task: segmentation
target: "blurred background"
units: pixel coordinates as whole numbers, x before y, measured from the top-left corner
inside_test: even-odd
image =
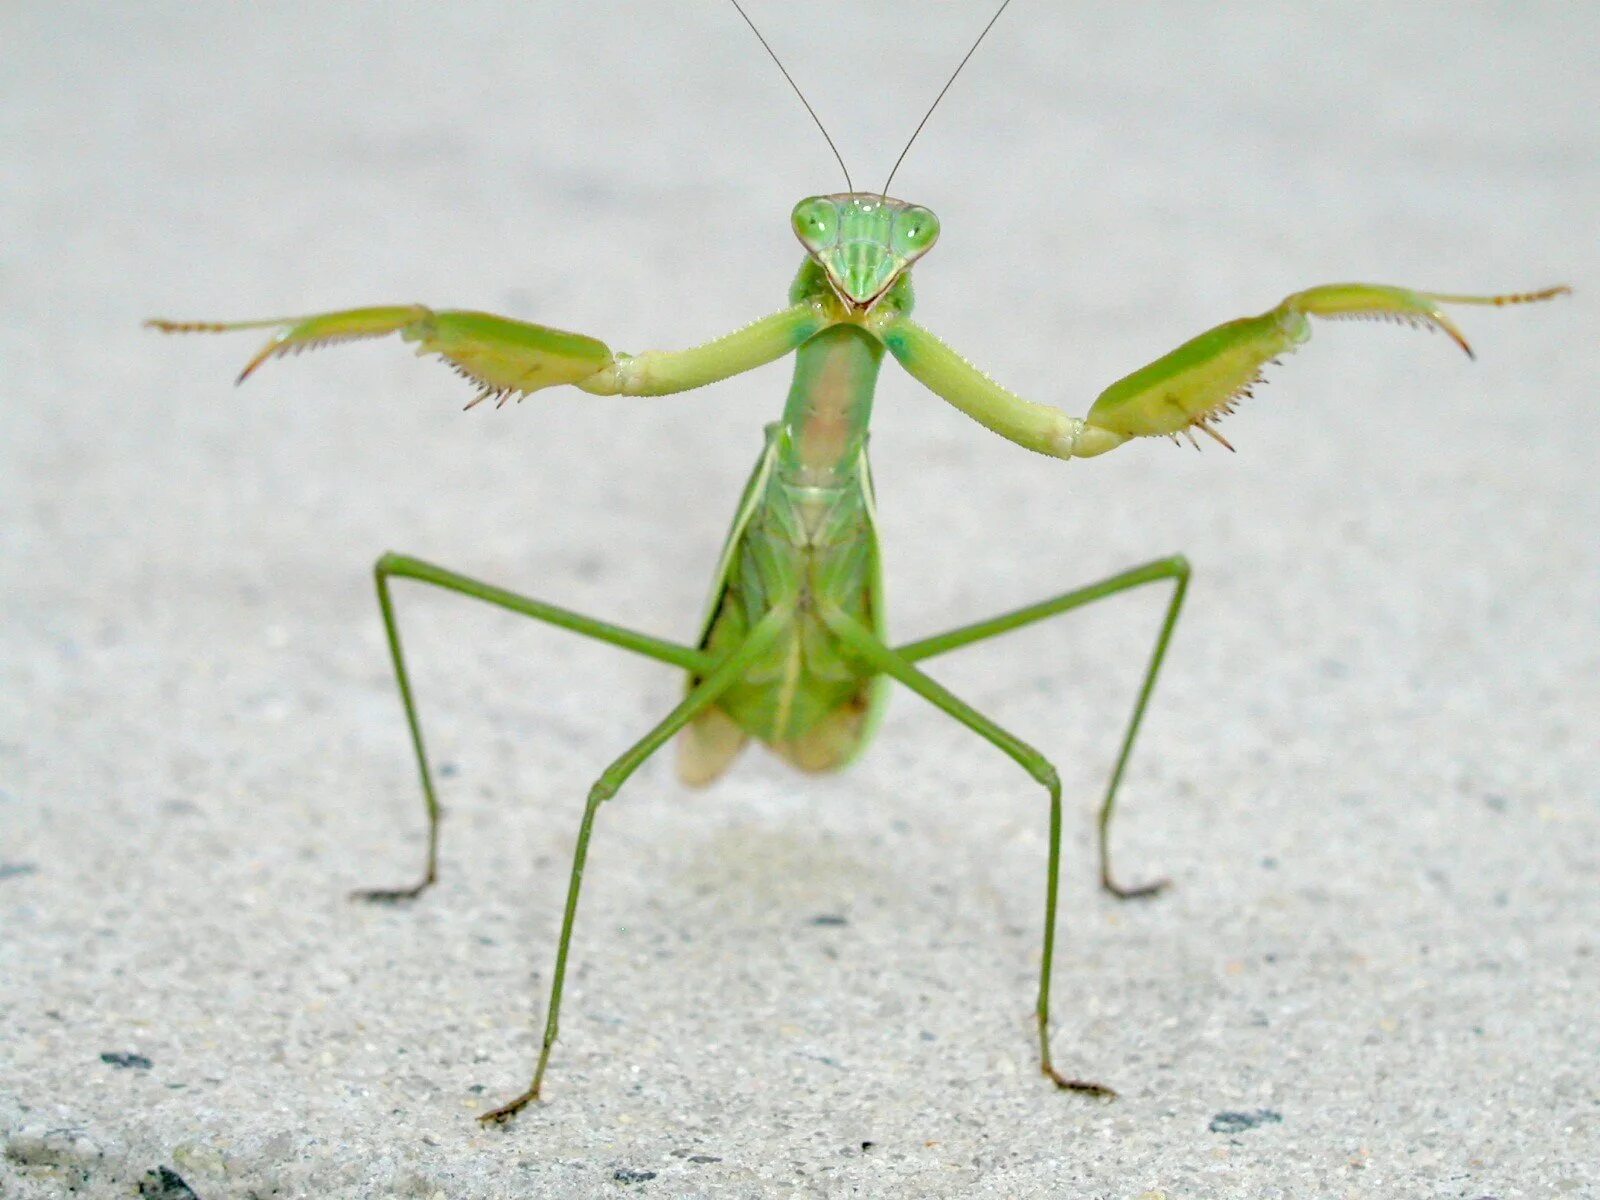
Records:
[[[166,1165],[202,1193],[608,1195],[633,1172],[676,1195],[1581,1195],[1600,1187],[1593,998],[1600,826],[1600,478],[1594,449],[1600,12],[1593,4],[1012,5],[933,117],[892,188],[941,215],[942,242],[917,270],[919,318],[1007,386],[1081,414],[1103,386],[1203,329],[1314,283],[1357,278],[1454,292],[1576,286],[1559,304],[1458,314],[1480,357],[1388,325],[1327,323],[1223,429],[1239,454],[1149,442],[1085,464],[1038,459],[984,432],[886,364],[872,438],[895,636],[911,639],[1182,550],[1197,578],[1123,795],[1122,871],[1177,881],[1155,904],[1120,907],[1092,890],[1091,818],[1159,618],[1160,596],[1136,594],[939,664],[940,679],[1052,756],[1075,799],[1058,984],[1057,1060],[1125,1093],[1109,1107],[1047,1093],[1028,1041],[1045,821],[1029,782],[993,750],[903,694],[867,758],[839,778],[799,778],[757,751],[710,794],[683,793],[664,758],[643,770],[600,822],[548,1104],[500,1134],[470,1120],[526,1081],[580,798],[600,769],[675,702],[673,673],[452,597],[405,590],[399,604],[448,816],[441,886],[405,910],[347,906],[346,889],[409,880],[421,859],[422,811],[371,592],[370,561],[394,548],[614,621],[690,639],[740,486],[787,388],[786,364],[668,400],[600,399],[565,390],[463,415],[470,388],[396,341],[276,362],[233,391],[256,337],[158,338],[144,317],[237,319],[383,302],[488,308],[642,349],[702,342],[780,306],[799,258],[787,214],[800,196],[844,187],[824,142],[731,6],[514,4],[7,5],[0,26],[0,820],[0,1183],[45,1194],[76,1170],[110,1192]],[[984,2],[747,4],[832,133],[861,188],[874,187],[992,9]],[[1210,1128],[1227,1111],[1276,1115],[1232,1136]]]

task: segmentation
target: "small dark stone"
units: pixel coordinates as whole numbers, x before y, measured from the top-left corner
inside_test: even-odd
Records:
[[[873,1141],[867,1140],[860,1143],[861,1152],[865,1153],[875,1147],[876,1143]]]
[[[138,1053],[116,1052],[104,1052],[99,1055],[102,1062],[119,1068],[147,1070],[152,1068],[152,1061],[147,1057]]]
[[[720,1157],[702,1154],[689,1155],[687,1161],[697,1164],[704,1164],[717,1163],[722,1161]]]
[[[1278,1112],[1268,1109],[1259,1109],[1251,1112],[1225,1111],[1215,1114],[1208,1125],[1210,1132],[1230,1134],[1237,1133],[1265,1124],[1281,1123],[1283,1118]]]
[[[38,869],[35,864],[23,862],[0,863],[0,880],[22,877],[36,873]]]
[[[848,921],[845,916],[836,914],[821,914],[811,918],[809,923],[814,926],[838,927],[847,925]]]
[[[173,1170],[165,1166],[160,1166],[149,1171],[139,1184],[139,1195],[150,1200],[200,1200],[196,1192]]]
[[[1498,794],[1489,794],[1484,797],[1484,802],[1487,807],[1496,812],[1505,812],[1508,807],[1508,801],[1505,796]]]
[[[657,1173],[653,1171],[638,1171],[626,1168],[619,1168],[614,1171],[613,1176],[614,1181],[627,1185],[638,1184],[655,1178]]]

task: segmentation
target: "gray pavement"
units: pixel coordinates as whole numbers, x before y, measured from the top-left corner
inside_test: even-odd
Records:
[[[400,603],[448,811],[442,884],[410,908],[352,906],[348,889],[406,880],[421,861],[422,811],[370,589],[369,563],[391,547],[662,635],[690,637],[736,492],[786,388],[785,367],[660,402],[546,392],[519,406],[463,414],[460,381],[386,343],[286,361],[231,389],[254,338],[165,340],[138,328],[145,315],[232,317],[410,300],[500,310],[641,348],[694,343],[778,307],[799,257],[786,217],[799,196],[841,186],[825,147],[735,14],[717,4],[8,5],[0,41],[0,1196],[413,1197],[1599,1197],[1600,497],[1595,4],[1064,5],[1018,0],[935,117],[893,189],[940,212],[945,238],[919,269],[920,317],[1007,385],[1081,413],[1102,386],[1203,328],[1315,282],[1361,277],[1454,291],[1576,284],[1565,304],[1460,314],[1480,361],[1437,338],[1375,324],[1327,324],[1226,427],[1238,456],[1149,442],[1085,464],[1037,459],[985,433],[886,364],[874,440],[894,633],[912,638],[1180,550],[1197,578],[1123,798],[1122,869],[1176,881],[1157,902],[1120,906],[1093,888],[1091,818],[1161,605],[1142,593],[952,658],[938,677],[1055,758],[1072,799],[1055,1037],[1060,1064],[1118,1087],[1114,1104],[1055,1094],[1037,1074],[1029,1030],[1046,833],[1041,796],[995,751],[901,692],[872,751],[844,776],[801,778],[758,751],[708,793],[683,791],[665,759],[648,765],[602,815],[547,1103],[498,1130],[473,1117],[527,1081],[577,814],[589,782],[679,694],[672,672],[454,598],[405,590]],[[871,187],[987,12],[984,3],[750,5]]]

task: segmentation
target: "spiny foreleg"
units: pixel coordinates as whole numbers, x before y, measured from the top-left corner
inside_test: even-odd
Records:
[[[1385,285],[1346,283],[1320,286],[1294,293],[1263,314],[1224,322],[1106,388],[1083,418],[1072,417],[1056,407],[1030,402],[996,384],[927,330],[904,318],[891,322],[880,333],[887,347],[911,374],[948,402],[990,429],[1030,450],[1060,458],[1096,456],[1137,437],[1185,435],[1192,441],[1195,429],[1232,450],[1215,425],[1263,380],[1263,369],[1304,343],[1311,334],[1309,318],[1386,320],[1445,332],[1471,356],[1471,346],[1441,306],[1452,304],[1500,306],[1546,300],[1570,291],[1564,285],[1533,292],[1479,296],[1422,292]]]

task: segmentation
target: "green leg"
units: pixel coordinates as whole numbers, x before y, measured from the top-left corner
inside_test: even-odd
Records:
[[[769,646],[774,635],[790,617],[782,613],[769,613],[736,649],[718,664],[662,722],[611,764],[590,790],[577,838],[559,939],[540,1055],[529,1088],[510,1102],[480,1116],[480,1121],[504,1121],[539,1096],[551,1052],[558,1034],[560,1007],[572,933],[594,819],[601,804],[612,797],[637,768],[741,676],[752,660]]]
[[[1190,576],[1189,562],[1180,555],[1139,566],[1096,583],[1021,609],[896,648],[902,659],[914,662],[978,642],[1071,610],[1100,599],[1159,580],[1172,579],[1175,585],[1141,685],[1104,798],[1098,813],[1098,836],[1101,886],[1121,899],[1151,897],[1168,885],[1166,879],[1127,888],[1115,882],[1110,863],[1109,834],[1117,793],[1186,593]]]
[[[1116,1093],[1104,1085],[1064,1076],[1053,1066],[1048,1036],[1050,992],[1060,868],[1061,814],[1061,789],[1056,770],[1041,754],[966,704],[914,666],[901,652],[888,648],[872,632],[845,614],[824,612],[823,618],[832,630],[873,668],[890,676],[984,738],[1014,760],[1048,791],[1050,802],[1049,846],[1041,971],[1036,1012],[1042,1071],[1060,1088],[1109,1097]]]
[[[440,812],[420,723],[408,675],[389,586],[390,577],[409,578],[459,593],[685,669],[702,672],[710,664],[708,656],[697,650],[619,627],[501,589],[408,556],[386,553],[375,564],[376,589],[393,664],[418,765],[428,820],[428,841],[424,875],[418,883],[408,888],[363,890],[353,893],[353,898],[384,902],[414,899],[437,879]]]

